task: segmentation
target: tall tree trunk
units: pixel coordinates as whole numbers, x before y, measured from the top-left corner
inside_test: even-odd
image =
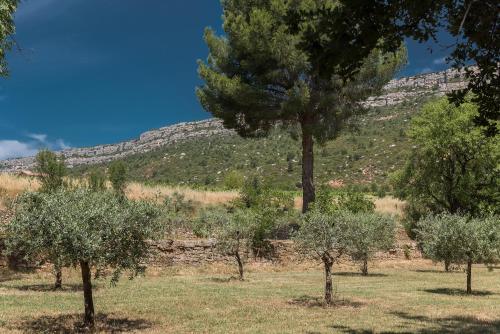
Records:
[[[94,309],[92,293],[91,274],[89,263],[85,261],[80,261],[80,265],[82,274],[83,289],[84,295],[84,301],[85,311],[84,322],[87,327],[93,328],[95,323],[94,318]]]
[[[243,265],[241,258],[238,251],[237,253],[236,251],[235,256],[236,260],[237,260],[239,272],[239,280],[243,281],[244,280],[244,276]]]
[[[450,262],[447,260],[445,260],[444,263],[444,267],[446,272],[449,272],[450,270],[449,265],[450,267]]]
[[[56,265],[54,266],[55,276],[55,280],[54,289],[56,289],[57,290],[62,288],[62,272],[60,267]]]
[[[325,270],[325,294],[324,299],[325,297],[325,302],[327,305],[331,305],[332,301],[332,289],[333,285],[332,280],[332,268],[333,262],[328,259],[323,259]]]
[[[472,292],[472,287],[471,283],[472,275],[472,261],[470,258],[467,262],[467,294],[471,294]]]
[[[364,259],[363,262],[361,270],[362,270],[362,274],[363,276],[367,276],[368,274],[368,260],[366,259]]]
[[[310,204],[315,201],[314,173],[314,160],[313,145],[314,147],[313,137],[308,125],[303,123],[302,126],[302,176],[303,198],[303,202],[302,213],[308,212]]]

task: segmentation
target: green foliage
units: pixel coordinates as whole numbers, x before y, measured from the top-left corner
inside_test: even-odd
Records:
[[[355,213],[359,213],[363,212],[370,213],[374,212],[375,208],[375,204],[362,193],[361,192],[347,191],[348,192],[343,192],[339,195],[337,204],[340,209],[349,211]]]
[[[347,79],[338,63],[326,61],[321,47],[316,48],[316,53],[309,53],[302,47],[309,42],[309,32],[319,28],[317,20],[302,21],[305,12],[318,15],[325,6],[334,8],[336,1],[279,2],[281,1],[257,2],[249,0],[228,0],[223,2],[224,37],[217,37],[212,29],[205,30],[205,40],[210,51],[207,63],[200,61],[198,72],[205,85],[197,88],[197,94],[202,106],[215,116],[222,119],[226,127],[234,129],[243,137],[255,137],[266,136],[277,126],[287,128],[294,132],[300,127],[303,147],[302,165],[303,211],[307,211],[310,203],[314,201],[313,157],[313,138],[320,144],[337,137],[347,121],[353,116],[365,111],[360,104],[368,97],[377,94],[406,60],[406,50],[385,54],[373,46],[368,51],[363,59],[354,59],[350,66],[358,71]],[[349,41],[338,38],[338,53],[350,52]],[[319,71],[319,63],[328,63],[327,71]]]
[[[406,164],[404,168],[392,176],[397,196],[410,202],[408,208],[413,211],[406,214],[409,218],[432,212],[432,213],[447,212],[454,213],[461,212],[469,215],[478,216],[488,212],[498,213],[500,207],[499,186],[500,169],[498,163],[500,156],[500,137],[487,137],[484,133],[484,129],[476,126],[474,120],[478,113],[477,106],[470,102],[466,102],[458,106],[451,104],[444,98],[425,105],[418,116],[413,119],[408,134],[414,145]],[[414,210],[422,210],[420,214]]]
[[[7,51],[11,49],[13,44],[13,40],[9,38],[15,33],[14,18],[14,13],[17,7],[19,0],[1,0],[0,3],[0,76],[6,76],[8,73],[6,60],[5,59]]]
[[[470,261],[473,263],[494,263],[500,261],[500,217],[496,216],[490,216],[479,218],[474,218],[457,214],[442,213],[434,216],[432,215],[427,216],[419,221],[417,231],[417,239],[421,243],[424,254],[435,261],[443,261],[460,265]]]
[[[245,181],[244,177],[240,172],[236,171],[232,170],[234,171],[231,171],[225,176],[224,181],[224,186],[225,188],[230,190],[237,189],[241,189],[243,186]]]
[[[361,212],[372,213],[375,209],[375,204],[362,193],[360,192],[349,190],[341,191],[335,190],[328,186],[324,185],[318,191],[316,200],[313,206],[313,210],[323,213],[331,214],[336,211],[341,210],[357,213]]]
[[[90,171],[88,175],[88,188],[92,190],[93,191],[102,191],[106,190],[106,175],[101,169],[95,168],[91,170]]]
[[[347,252],[354,261],[361,262],[361,270],[364,275],[368,274],[368,267],[367,262],[372,259],[373,255],[376,251],[386,251],[393,247],[395,235],[395,221],[389,217],[384,216],[369,212],[363,211],[351,212],[344,214],[343,218],[347,226],[342,242],[346,243]]]
[[[159,209],[148,202],[121,200],[109,192],[95,192],[78,188],[77,190],[60,190],[53,193],[25,193],[18,198],[15,204],[15,216],[11,223],[5,226],[7,252],[22,251],[27,259],[44,260],[59,264],[61,267],[78,265],[80,261],[88,262],[100,274],[106,273],[105,268],[113,268],[112,282],[116,281],[123,270],[130,269],[132,276],[143,271],[145,261],[149,254],[150,247],[147,241],[161,236],[161,225],[156,219],[159,215]]]
[[[41,150],[36,156],[36,170],[39,175],[41,183],[41,192],[53,192],[65,186],[64,177],[66,174],[66,168],[63,156],[57,156],[55,153],[48,150]]]
[[[199,237],[207,238],[213,236],[214,232],[218,229],[223,225],[227,223],[228,219],[228,209],[221,207],[209,207],[201,210],[195,219],[193,219],[192,225],[192,229],[194,234]]]
[[[186,216],[190,216],[194,214],[199,203],[196,202],[190,199],[186,199],[184,194],[178,192],[174,192],[171,196],[166,196],[164,200],[164,204],[167,211],[177,214],[181,214]]]
[[[127,169],[126,165],[123,161],[117,160],[119,161],[114,161],[109,165],[108,172],[108,176],[114,190],[117,194],[123,195],[125,190],[127,178]]]
[[[168,184],[174,186],[188,186],[194,188],[224,189],[224,176],[217,171],[232,170],[239,165],[237,171],[245,175],[250,183],[254,177],[261,178],[265,176],[267,184],[275,189],[294,191],[298,189],[296,185],[301,180],[300,155],[300,144],[283,131],[277,130],[266,138],[241,138],[237,135],[211,136],[207,138],[193,138],[160,147],[156,150],[127,157],[123,160],[127,166],[127,173],[130,180],[154,184]],[[335,141],[325,143],[328,156],[323,156],[316,150],[315,165],[315,184],[324,184],[331,180],[342,179],[346,185],[366,182],[366,176],[361,172],[368,167],[373,171],[372,182],[381,185],[387,182],[387,173],[393,168],[399,169],[403,167],[406,154],[411,148],[408,138],[398,141],[395,147],[390,146],[398,136],[399,129],[408,127],[408,121],[415,113],[414,103],[422,106],[422,100],[416,100],[409,104],[372,109],[359,122],[358,143],[364,143],[363,147],[358,147],[349,140],[350,133],[341,134]],[[72,175],[79,176],[89,170],[90,166],[78,166],[68,170]],[[355,152],[364,157],[357,161],[351,161],[347,156],[350,152]],[[293,163],[293,171],[289,173],[287,158]],[[224,158],[223,152],[232,152],[228,158]],[[179,152],[185,152],[187,158],[181,158]],[[275,157],[273,162],[269,162],[269,157]],[[106,165],[98,166],[105,169]]]

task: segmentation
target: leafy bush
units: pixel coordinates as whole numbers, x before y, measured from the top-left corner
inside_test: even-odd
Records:
[[[455,214],[447,214],[445,213],[434,216],[430,215],[419,221],[417,233],[417,239],[421,242],[423,253],[430,258],[436,261],[445,261],[449,263],[459,264],[467,264],[467,293],[471,293],[472,263],[494,263],[500,261],[500,217],[496,216],[492,216],[481,218],[473,218],[466,216]]]

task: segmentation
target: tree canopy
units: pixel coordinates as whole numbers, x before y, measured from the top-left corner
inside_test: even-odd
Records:
[[[226,0],[222,2],[225,36],[217,37],[212,29],[205,30],[205,39],[210,51],[207,63],[199,61],[199,74],[205,84],[197,89],[197,95],[203,107],[215,116],[222,119],[226,127],[234,129],[242,136],[265,136],[276,126],[291,128],[299,127],[302,135],[302,163],[303,211],[307,211],[315,197],[313,167],[313,141],[323,142],[336,137],[349,119],[363,110],[361,104],[368,96],[376,94],[406,60],[406,49],[399,48],[395,53],[385,54],[373,46],[362,59],[355,59],[352,64],[358,71],[347,79],[344,75],[344,66],[337,62],[328,62],[328,72],[318,64],[323,64],[324,56],[319,46],[316,54],[304,49],[304,45],[310,37],[309,31],[320,28],[321,21],[313,20],[302,21],[302,15],[295,18],[289,13],[315,13],[325,6],[335,7],[339,3],[333,0],[289,1],[272,1]],[[344,59],[352,59],[348,41],[339,39],[336,51]]]
[[[62,190],[50,193],[25,193],[18,198],[15,204],[15,216],[11,223],[5,226],[7,238],[6,243],[8,252],[21,250],[27,259],[32,260],[50,261],[63,267],[80,265],[82,272],[85,302],[85,322],[89,325],[93,325],[94,313],[90,277],[90,270],[95,269],[97,277],[106,274],[106,269],[112,268],[112,282],[116,282],[123,270],[130,270],[132,277],[143,271],[145,261],[148,257],[150,248],[148,240],[158,238],[162,229],[158,221],[159,211],[152,203],[121,199],[113,193],[103,191],[97,192],[85,189],[69,190]]]
[[[317,65],[326,77],[332,73],[330,69],[332,63],[339,64],[345,77],[351,77],[358,71],[357,67],[376,45],[386,52],[397,50],[406,37],[422,42],[430,40],[443,44],[438,37],[440,31],[445,31],[455,39],[454,44],[441,46],[452,50],[447,60],[456,68],[465,68],[470,81],[467,88],[450,95],[454,102],[462,102],[468,92],[474,93],[474,100],[479,106],[479,112],[475,119],[476,123],[487,127],[485,129],[489,135],[499,132],[495,122],[499,119],[500,91],[500,72],[497,67],[500,62],[499,19],[498,0],[423,0],[419,1],[407,0],[385,1],[339,0],[333,6],[330,1],[322,1],[318,7],[313,9],[298,5],[292,9],[289,16],[297,29],[302,25],[310,25],[302,46],[308,55],[321,56],[317,58]],[[337,52],[341,48],[347,48],[348,53]],[[477,70],[465,67],[470,65],[477,65]],[[307,22],[318,22],[311,25]]]
[[[436,261],[446,261],[457,264],[467,264],[467,293],[472,293],[472,288],[471,279],[473,263],[497,263],[500,259],[500,216],[489,216],[477,218],[456,214],[443,213],[435,216],[430,215],[419,221],[417,233],[417,239],[421,242],[423,253],[427,256]]]
[[[5,58],[6,56],[6,52],[12,48],[13,42],[11,38],[15,31],[13,16],[18,4],[19,0],[0,0],[0,76],[5,76],[8,74],[7,65]]]
[[[442,212],[456,213],[460,212],[476,216],[488,211],[497,212],[500,206],[500,199],[498,194],[500,170],[498,163],[500,158],[500,140],[498,136],[487,137],[482,128],[475,125],[474,120],[478,113],[478,106],[469,101],[457,106],[443,98],[425,105],[419,114],[412,121],[408,134],[414,145],[405,167],[394,175],[395,186],[399,196],[408,200],[413,207],[418,207],[422,210],[435,213]]]

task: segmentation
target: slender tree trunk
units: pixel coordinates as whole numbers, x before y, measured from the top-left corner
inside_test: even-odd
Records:
[[[84,301],[85,311],[84,322],[87,327],[93,328],[95,323],[94,316],[94,309],[92,293],[91,274],[89,263],[85,261],[80,261],[80,265],[82,274],[83,289],[84,295]]]
[[[62,271],[60,267],[55,265],[54,267],[55,273],[55,280],[54,289],[59,290],[57,289],[62,289]]]
[[[362,270],[362,274],[363,276],[367,276],[368,274],[368,260],[366,259],[364,259],[363,262],[361,270]]]
[[[449,272],[450,270],[449,265],[450,267],[450,262],[447,260],[445,260],[444,263],[444,267],[446,272]]]
[[[313,149],[314,143],[312,134],[307,124],[302,124],[302,176],[303,198],[303,203],[302,212],[304,213],[308,211],[311,203],[315,201],[314,173],[314,156]]]
[[[324,299],[325,297],[325,302],[327,305],[331,305],[332,301],[332,289],[333,285],[332,280],[332,267],[333,263],[329,260],[323,259],[325,270],[325,294]]]
[[[472,281],[471,283],[472,277],[472,260],[469,259],[467,263],[467,294],[471,294],[472,292]]]
[[[236,251],[235,256],[236,260],[237,260],[239,272],[239,280],[243,281],[244,279],[244,275],[243,264],[241,258],[238,251],[237,253]]]

